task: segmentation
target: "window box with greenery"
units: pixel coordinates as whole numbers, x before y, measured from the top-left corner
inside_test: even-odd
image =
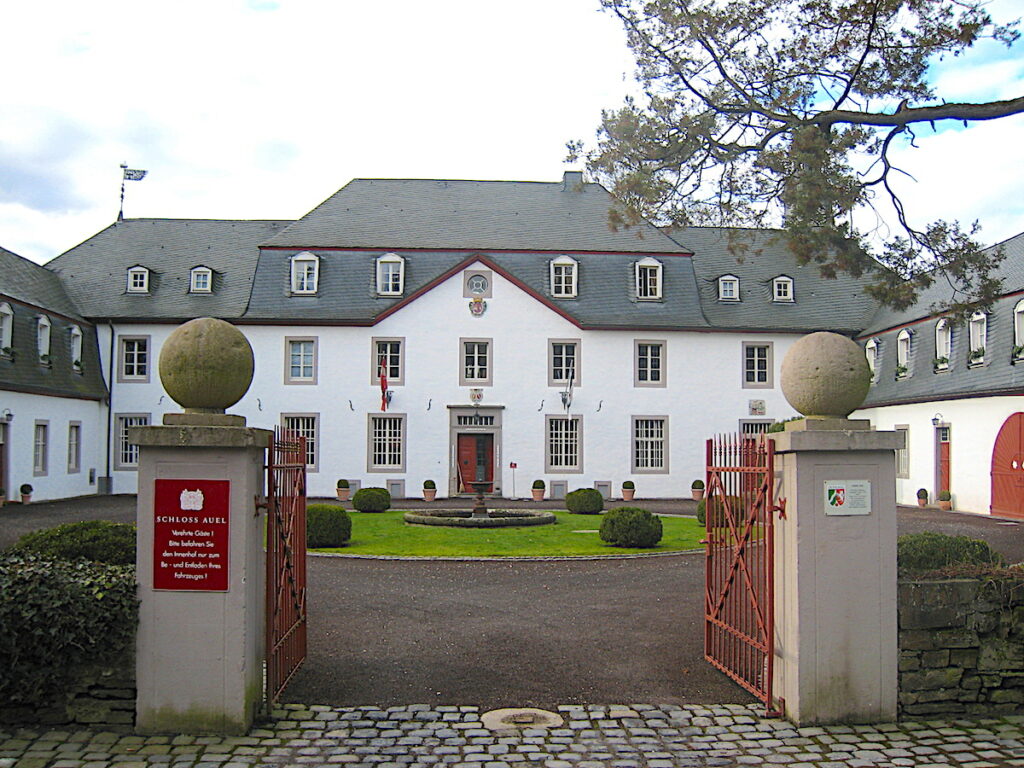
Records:
[[[691,482],[691,492],[693,500],[699,501],[704,497],[705,489],[705,484],[703,480],[698,479]]]
[[[0,348],[0,356],[13,360],[15,355],[14,351],[12,347],[7,346]]]
[[[72,363],[72,369],[74,372],[81,373],[83,369],[81,360],[74,360]]]
[[[338,500],[343,501],[349,500],[350,496],[350,482],[346,479],[337,479],[336,490]]]
[[[1024,361],[1024,345],[1016,345],[1012,347],[1011,359],[1011,363],[1015,363],[1020,361]]]
[[[533,481],[532,488],[532,497],[534,501],[542,501],[544,498],[546,485],[544,481],[540,479]]]
[[[933,370],[937,372],[937,371],[941,371],[948,370],[949,366],[949,357],[938,357],[933,360]]]
[[[26,483],[21,485],[19,490],[21,503],[26,504],[30,503],[32,494],[34,489],[31,484]]]
[[[970,351],[968,358],[969,366],[974,366],[981,365],[984,361],[985,351],[985,347],[978,347]]]
[[[633,481],[627,480],[622,483],[622,497],[624,501],[628,501],[633,500],[635,493],[635,485]]]
[[[39,361],[41,365],[48,367],[51,365],[51,355],[43,353],[39,355]]]
[[[916,494],[918,506],[923,508],[927,505],[929,493],[925,488],[919,488]]]
[[[435,481],[428,479],[423,482],[422,492],[424,501],[434,501],[437,493]]]
[[[938,493],[937,501],[939,509],[945,511],[950,511],[952,507],[951,494],[949,490],[943,490]]]
[[[902,365],[898,364],[895,369],[895,376],[896,380],[906,378],[909,374],[909,369],[907,365]]]

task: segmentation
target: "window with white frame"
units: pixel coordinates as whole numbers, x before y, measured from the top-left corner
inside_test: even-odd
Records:
[[[568,417],[554,416],[547,416],[546,421],[546,472],[550,473],[569,472],[582,472],[581,437],[581,419],[577,416]]]
[[[647,257],[635,263],[635,286],[637,298],[643,300],[654,300],[661,299],[663,294],[662,282],[662,264],[657,260],[651,257]]]
[[[733,275],[723,275],[718,280],[718,299],[721,301],[740,301],[740,283],[739,278]]]
[[[635,367],[634,386],[645,387],[662,387],[666,385],[665,374],[665,341],[635,340]]]
[[[404,290],[404,259],[396,254],[389,253],[378,258],[376,263],[377,277],[377,291],[378,295],[394,296],[401,295]]]
[[[778,302],[793,302],[795,298],[794,291],[794,284],[792,279],[786,276],[779,276],[772,280],[773,294],[773,301]]]
[[[402,413],[390,415],[370,415],[369,422],[368,471],[381,471],[404,472],[405,464],[405,417]]]
[[[317,384],[317,349],[318,345],[316,337],[286,337],[285,341],[286,353],[286,367],[285,384]]]
[[[969,347],[968,360],[969,364],[976,365],[983,363],[985,359],[987,336],[987,315],[982,312],[977,312],[970,318],[969,325]]]
[[[67,470],[68,474],[79,473],[81,465],[81,422],[69,422],[68,432],[67,453]]]
[[[45,316],[40,316],[37,320],[37,350],[40,361],[49,362],[51,343],[51,324],[49,319]]]
[[[937,321],[935,328],[935,339],[936,355],[934,361],[934,370],[948,370],[951,357],[952,341],[952,331],[950,323],[947,319],[943,318]]]
[[[33,476],[45,476],[48,472],[48,422],[43,420],[37,420],[34,425],[33,464]]]
[[[128,269],[127,274],[127,292],[132,293],[147,293],[149,290],[149,270],[141,266],[136,266]]]
[[[491,341],[487,339],[460,339],[462,364],[460,374],[460,384],[470,386],[481,386],[490,385],[492,381],[491,348]]]
[[[567,256],[560,256],[550,262],[550,280],[552,297],[569,298],[577,296],[577,261]]]
[[[212,292],[212,269],[200,266],[192,269],[190,275],[190,292],[195,293],[208,293]]]
[[[758,343],[746,342],[742,344],[743,354],[743,388],[771,388],[773,384],[773,343]]]
[[[303,252],[291,257],[291,293],[296,294],[315,294],[318,289],[319,259],[315,254],[308,252]]]
[[[910,359],[911,343],[911,335],[908,330],[904,329],[897,335],[897,353],[896,378],[903,378],[910,375],[909,363]]]
[[[879,344],[877,339],[873,338],[868,340],[865,346],[865,356],[873,379],[877,373],[878,353]]]
[[[1016,305],[1013,312],[1013,320],[1014,346],[1012,351],[1014,360],[1024,358],[1024,300],[1020,300]]]
[[[632,473],[663,473],[668,471],[667,417],[662,416],[654,417],[643,416],[632,418]]]
[[[78,326],[72,326],[70,330],[70,337],[71,359],[72,367],[77,371],[81,371],[82,363],[83,337],[81,330]]]
[[[371,383],[380,384],[382,375],[386,378],[388,386],[404,384],[404,340],[399,338],[373,338],[372,343],[372,349],[373,357],[371,369]]]
[[[150,414],[117,414],[116,419],[117,428],[116,439],[115,470],[134,470],[138,468],[139,446],[129,441],[128,430],[133,427],[146,426],[150,424]]]
[[[574,387],[580,385],[580,361],[579,356],[580,344],[579,340],[571,339],[550,339],[549,344],[549,386],[567,385],[571,381]]]
[[[296,437],[305,437],[306,459],[306,465],[307,471],[318,472],[318,463],[319,413],[302,413],[300,414],[281,414],[281,426]]]
[[[122,336],[119,343],[120,357],[120,364],[118,368],[118,381],[123,382],[148,382],[150,369],[149,364],[149,344],[150,340],[148,336]]]
[[[909,460],[909,425],[895,425],[893,430],[897,433],[902,433],[903,439],[903,444],[901,448],[897,448],[895,452],[896,472],[896,477],[905,479],[910,477]]]
[[[0,303],[0,354],[10,354],[13,342],[13,329],[14,317],[12,307],[7,303]]]

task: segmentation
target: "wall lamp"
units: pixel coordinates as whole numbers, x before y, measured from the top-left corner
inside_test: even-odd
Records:
[[[13,421],[14,416],[10,409],[6,408],[0,413],[0,422],[9,423]]]
[[[937,413],[931,418],[931,423],[935,426],[939,426],[942,421],[943,417],[941,413]]]

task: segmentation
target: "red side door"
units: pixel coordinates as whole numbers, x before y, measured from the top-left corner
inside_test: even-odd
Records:
[[[993,449],[991,471],[991,503],[990,510],[992,514],[1010,517],[1024,518],[1024,413],[1015,413],[1004,422],[997,436]]]
[[[938,439],[939,443],[938,448],[938,468],[939,484],[938,491],[947,491],[951,490],[950,485],[950,427],[939,427],[938,434]]]

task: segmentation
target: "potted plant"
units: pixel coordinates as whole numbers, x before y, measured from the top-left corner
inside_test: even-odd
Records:
[[[0,507],[2,507],[6,501],[6,489],[0,486]]]
[[[337,497],[340,501],[345,501],[349,500],[350,494],[350,485],[348,479],[338,479],[336,487]]]
[[[916,494],[919,507],[926,507],[928,500],[928,491],[924,488],[919,488]]]
[[[905,377],[908,373],[908,366],[903,364],[897,364],[895,371],[895,377],[898,379]]]
[[[1016,361],[1021,360],[1024,356],[1024,345],[1014,345],[1011,356],[1011,361]]]
[[[950,511],[952,506],[951,499],[951,493],[947,490],[941,490],[938,494],[937,500],[939,509],[945,511]]]
[[[545,489],[545,483],[542,479],[538,479],[532,482],[532,496],[534,501],[541,501],[544,499]]]
[[[942,356],[933,359],[933,370],[943,370],[948,369],[948,365],[949,361],[948,357]]]
[[[633,500],[635,493],[635,485],[633,481],[627,480],[622,483],[622,497],[624,501],[628,501]]]
[[[705,484],[703,480],[697,479],[691,483],[691,491],[692,497],[695,501],[699,501],[703,498],[705,489]]]
[[[437,492],[435,482],[429,479],[423,482],[423,497],[424,501],[434,501]]]
[[[34,490],[31,484],[25,483],[20,486],[20,498],[22,504],[29,504],[31,500],[31,496]]]
[[[985,347],[982,346],[972,349],[969,354],[969,361],[973,364],[982,363],[985,353]]]

